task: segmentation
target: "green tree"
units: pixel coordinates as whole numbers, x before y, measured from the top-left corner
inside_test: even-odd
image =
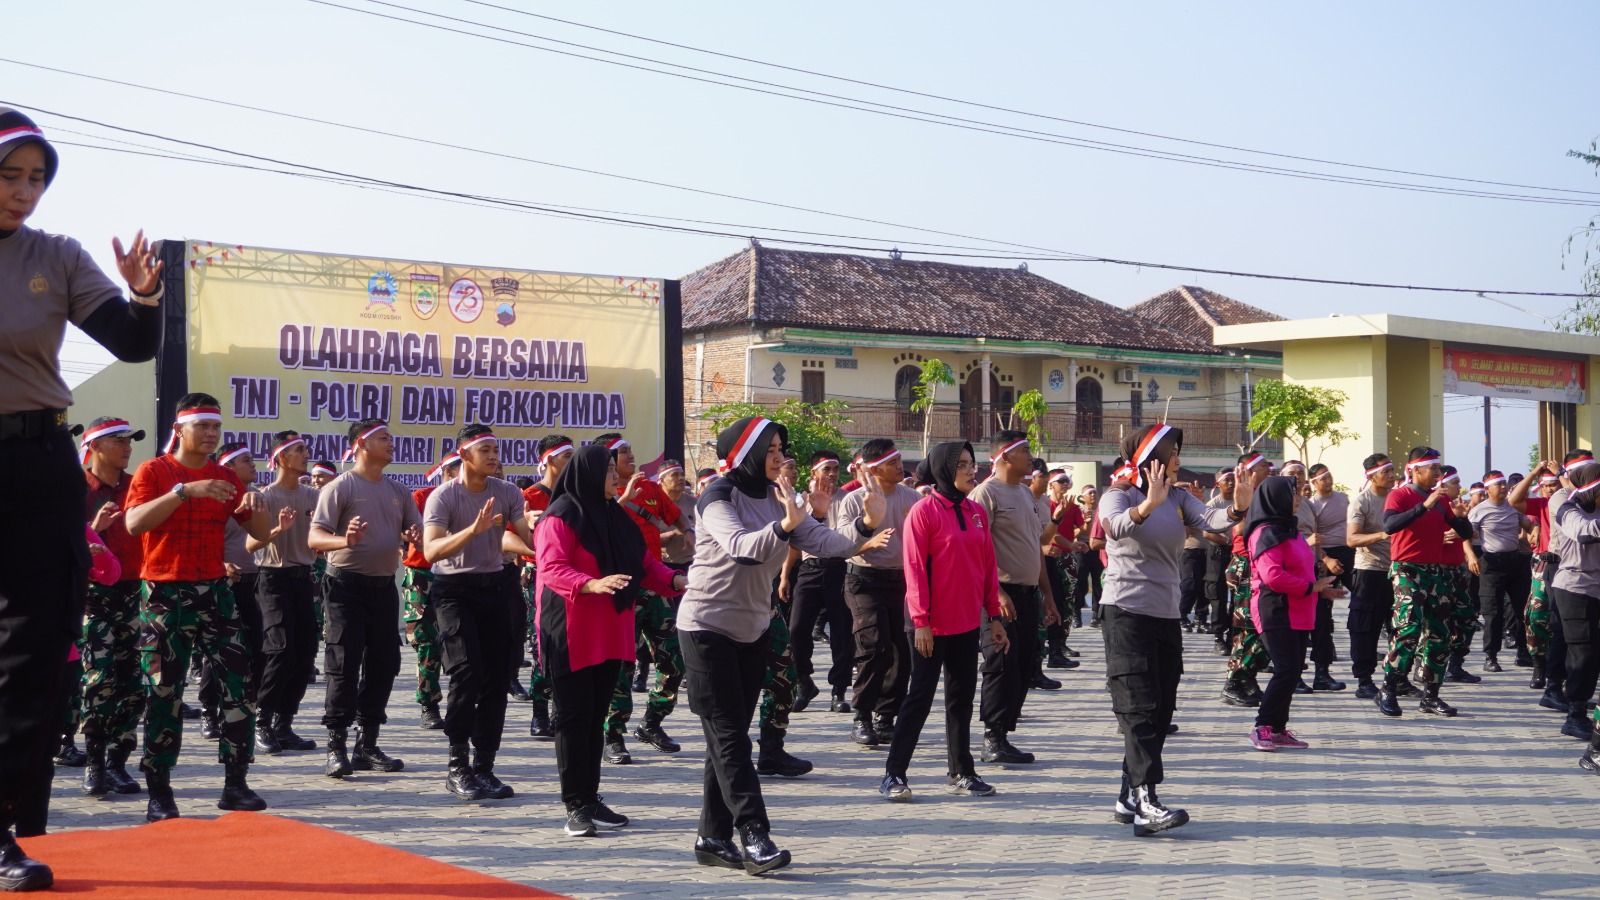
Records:
[[[1050,434],[1043,426],[1043,418],[1050,409],[1040,390],[1028,390],[1019,395],[1011,411],[1008,426],[1019,420],[1025,424],[1030,443],[1030,451],[1036,456],[1043,456],[1046,442],[1050,439]]]
[[[911,406],[912,411],[923,413],[924,422],[922,448],[922,458],[926,459],[929,451],[929,447],[937,387],[941,385],[948,386],[955,385],[954,374],[950,366],[941,360],[936,358],[923,361],[917,383],[913,388],[915,398]]]
[[[1342,423],[1341,406],[1349,400],[1343,391],[1294,384],[1276,380],[1262,380],[1255,385],[1252,408],[1253,414],[1247,428],[1286,442],[1299,450],[1298,458],[1309,465],[1315,462],[1310,456],[1309,448],[1314,441],[1324,444],[1319,453],[1344,441],[1356,438],[1358,434],[1337,427]]]
[[[1584,271],[1581,282],[1583,290],[1591,296],[1579,298],[1560,320],[1560,327],[1562,331],[1600,335],[1600,213],[1595,213],[1585,225],[1575,229],[1569,236],[1565,246],[1566,257],[1575,257],[1581,249]],[[1600,177],[1600,138],[1590,144],[1589,151],[1568,151],[1568,155],[1594,167]]]
[[[849,444],[843,436],[842,426],[852,421],[847,415],[849,407],[843,400],[827,400],[819,404],[809,404],[797,399],[788,399],[775,408],[743,401],[724,404],[708,408],[703,415],[712,421],[714,431],[720,431],[737,420],[749,416],[762,416],[787,427],[790,453],[800,464],[797,487],[803,489],[808,485],[810,476],[809,459],[814,452],[825,449],[834,451],[843,457],[849,452]]]

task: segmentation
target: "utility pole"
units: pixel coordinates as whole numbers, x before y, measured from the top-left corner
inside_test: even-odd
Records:
[[[1491,430],[1492,426],[1491,419],[1491,398],[1486,396],[1483,400],[1484,432],[1484,474],[1492,470],[1491,454]]]

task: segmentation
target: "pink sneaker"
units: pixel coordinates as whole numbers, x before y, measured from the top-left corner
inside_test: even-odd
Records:
[[[1274,740],[1273,730],[1268,726],[1259,726],[1252,729],[1249,740],[1252,747],[1261,751],[1276,751],[1279,746]]]
[[[1271,733],[1271,742],[1277,747],[1293,749],[1305,749],[1309,748],[1309,744],[1300,740],[1293,732],[1286,729],[1284,731]]]

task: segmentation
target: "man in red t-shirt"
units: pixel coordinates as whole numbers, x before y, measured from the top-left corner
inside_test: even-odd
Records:
[[[417,688],[414,694],[415,701],[421,706],[420,727],[432,730],[443,729],[444,723],[440,711],[443,695],[441,687],[441,661],[438,626],[429,601],[429,588],[432,580],[431,567],[423,553],[420,544],[408,542],[403,560],[404,572],[402,576],[402,621],[408,641],[416,651]],[[456,477],[460,464],[460,456],[451,451],[428,474],[429,479],[444,482]],[[412,498],[419,514],[425,509],[427,499],[437,488],[436,483],[413,491]]]
[[[648,696],[645,713],[633,736],[664,753],[677,753],[681,746],[661,728],[662,720],[674,710],[683,675],[683,662],[678,640],[674,607],[664,598],[641,588],[637,593],[635,621],[639,640],[643,641],[655,663],[656,677]],[[617,470],[619,503],[639,527],[651,557],[661,560],[662,524],[670,534],[682,515],[677,506],[659,485],[637,470],[633,449],[620,433],[600,434],[594,441],[609,448]],[[605,758],[614,765],[631,761],[623,736],[632,711],[632,666],[623,667],[607,717]]]
[[[122,580],[110,585],[89,582],[83,629],[83,732],[89,759],[84,778],[84,792],[90,796],[139,792],[138,784],[126,772],[125,765],[137,742],[137,729],[145,701],[138,670],[138,646],[142,556],[142,540],[129,534],[123,521],[132,477],[128,472],[132,442],[145,436],[119,417],[100,417],[87,425],[82,441],[88,492],[86,518],[121,564]]]
[[[554,733],[549,714],[549,704],[552,694],[552,685],[540,662],[542,658],[539,642],[537,566],[535,559],[525,558],[522,577],[528,636],[533,655],[528,692],[533,700],[529,734],[536,740],[554,740]],[[535,448],[539,456],[540,480],[523,490],[525,513],[530,522],[530,530],[536,527],[539,519],[548,508],[557,479],[573,457],[575,445],[566,435],[552,434],[542,437]]]
[[[1449,623],[1453,587],[1452,572],[1447,564],[1446,533],[1454,533],[1456,543],[1471,536],[1471,523],[1454,515],[1438,451],[1428,447],[1416,447],[1410,452],[1406,466],[1408,482],[1390,491],[1385,500],[1384,529],[1390,535],[1391,573],[1395,597],[1391,644],[1385,663],[1385,685],[1374,701],[1383,715],[1396,718],[1402,714],[1396,693],[1401,683],[1408,675],[1419,652],[1423,655],[1421,712],[1450,717],[1457,711],[1438,696],[1450,654],[1451,629]]]
[[[1056,577],[1053,587],[1060,619],[1059,623],[1046,628],[1047,665],[1051,668],[1075,668],[1079,665],[1074,658],[1079,654],[1065,644],[1073,626],[1081,621],[1080,612],[1074,601],[1076,596],[1076,553],[1088,550],[1087,541],[1079,538],[1085,522],[1082,509],[1070,499],[1073,486],[1071,476],[1063,470],[1056,470],[1050,474],[1047,486],[1051,524],[1054,532],[1046,551],[1047,565]]]
[[[221,439],[220,404],[209,394],[193,393],[181,397],[167,452],[139,466],[129,488],[125,521],[130,534],[142,537],[143,603],[140,646],[146,690],[143,769],[150,795],[146,818],[152,822],[179,816],[170,784],[170,771],[177,761],[181,742],[180,700],[192,650],[198,649],[208,659],[221,681],[219,759],[226,766],[225,789],[217,807],[227,810],[262,810],[266,804],[245,781],[254,750],[255,708],[247,700],[251,681],[250,660],[241,617],[224,568],[224,529],[231,517],[259,541],[270,541],[272,528],[262,496],[246,489],[233,472],[208,458]]]

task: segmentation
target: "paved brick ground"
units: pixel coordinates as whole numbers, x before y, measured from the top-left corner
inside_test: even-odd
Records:
[[[1349,692],[1296,698],[1292,722],[1313,750],[1259,754],[1244,742],[1251,714],[1216,702],[1223,662],[1191,638],[1178,718],[1183,730],[1168,743],[1165,801],[1191,811],[1191,825],[1156,838],[1138,839],[1110,821],[1121,744],[1104,690],[1099,633],[1085,629],[1072,642],[1084,655],[1060,693],[1032,692],[1016,742],[1042,759],[1028,768],[979,767],[1000,793],[990,799],[955,799],[934,790],[943,778],[942,728],[935,718],[910,772],[915,804],[887,805],[876,794],[883,753],[856,749],[847,740],[847,718],[818,709],[795,715],[789,750],[814,760],[818,770],[802,780],[764,782],[777,839],[797,856],[793,867],[763,880],[694,865],[689,851],[697,819],[703,744],[695,720],[682,708],[667,723],[686,748],[674,757],[635,748],[635,765],[605,767],[606,801],[636,820],[630,828],[586,841],[563,836],[551,745],[527,740],[528,707],[514,704],[498,772],[520,795],[507,802],[463,805],[443,792],[443,734],[418,730],[409,691],[397,691],[382,745],[409,763],[406,772],[331,782],[321,776],[319,752],[259,760],[251,781],[276,812],[467,867],[579,897],[783,897],[905,895],[943,897],[1169,896],[1186,898],[1288,895],[1299,897],[1598,897],[1600,890],[1600,781],[1575,767],[1581,743],[1559,735],[1560,716],[1537,708],[1523,668],[1488,677],[1482,685],[1446,689],[1463,714],[1449,721],[1408,713],[1401,721],[1384,720]],[[75,769],[57,780],[52,825],[58,828],[126,826],[141,820],[144,797],[93,801],[78,794]],[[212,816],[222,771],[192,726],[174,781],[184,816]],[[307,696],[307,710],[320,711],[321,686]],[[315,715],[305,715],[303,733],[315,733]]]

